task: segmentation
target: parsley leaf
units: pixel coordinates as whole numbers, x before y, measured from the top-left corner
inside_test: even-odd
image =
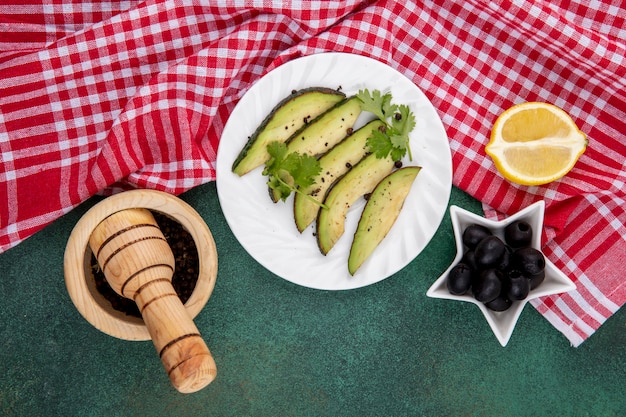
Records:
[[[311,156],[307,155],[301,155],[300,158],[299,164],[292,174],[295,183],[298,187],[305,188],[315,183],[315,177],[321,172],[321,168],[319,163],[317,159]]]
[[[396,109],[396,113],[400,115],[400,117],[394,117],[391,119],[393,128],[398,131],[401,135],[406,136],[413,130],[416,125],[415,115],[410,111],[410,108],[406,105],[399,105]]]
[[[315,183],[315,178],[321,173],[321,167],[318,160],[312,156],[295,152],[289,153],[285,143],[276,142],[272,142],[267,145],[267,150],[271,158],[266,163],[262,174],[268,176],[267,184],[282,201],[285,201],[292,192],[296,192],[300,193],[319,205],[323,205],[300,190],[301,188],[305,188]]]
[[[271,142],[267,145],[267,149],[269,156],[270,154],[270,159],[266,162],[266,166],[263,174],[267,175],[266,171],[270,172],[277,171],[280,167],[284,160],[287,153],[287,146],[283,143],[275,142]]]
[[[410,161],[412,158],[409,134],[416,126],[415,116],[407,105],[396,105],[392,103],[392,97],[391,93],[382,94],[378,89],[370,93],[369,89],[359,90],[357,96],[361,103],[362,110],[373,114],[386,124],[384,128],[373,132],[368,139],[367,144],[371,151],[377,155],[377,158],[384,158],[390,155],[394,161],[398,161],[408,153]]]
[[[392,151],[393,145],[389,139],[386,134],[385,134],[379,130],[373,130],[371,136],[367,140],[367,144],[371,151],[376,154],[377,158],[381,159],[386,157]]]
[[[389,94],[382,95],[379,90],[375,90],[370,94],[369,90],[365,89],[358,92],[357,96],[362,103],[361,108],[363,111],[367,111],[377,116],[380,120],[385,120],[386,117],[384,111],[389,107],[391,100],[391,95]]]

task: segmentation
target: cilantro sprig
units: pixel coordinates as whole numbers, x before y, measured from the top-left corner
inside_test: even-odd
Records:
[[[410,145],[409,133],[413,130],[416,124],[415,117],[407,105],[397,105],[392,103],[392,97],[391,93],[382,93],[378,89],[371,92],[367,89],[363,89],[358,92],[357,97],[360,101],[362,110],[373,114],[385,124],[382,128],[374,131],[368,139],[367,144],[371,152],[376,154],[377,158],[384,158],[391,154],[393,160],[398,161],[408,153],[409,159],[412,160],[412,156]]]
[[[267,184],[274,193],[284,202],[293,191],[301,194],[311,201],[320,206],[325,208],[325,205],[314,199],[307,194],[301,191],[301,189],[308,187],[315,183],[315,178],[321,173],[321,167],[319,162],[315,157],[308,155],[295,152],[288,153],[286,143],[272,142],[267,145],[267,150],[271,158],[266,163],[263,171],[263,175],[268,176]]]

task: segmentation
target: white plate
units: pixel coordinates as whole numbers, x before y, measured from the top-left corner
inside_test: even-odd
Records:
[[[227,221],[235,236],[250,255],[271,272],[298,285],[322,290],[344,290],[357,288],[372,284],[387,278],[407,265],[423,250],[435,233],[447,209],[451,189],[452,173],[451,155],[447,135],[435,109],[420,89],[398,71],[378,61],[357,55],[341,53],[325,53],[296,59],[273,70],[254,84],[238,103],[225,126],[218,150],[216,176],[218,196]],[[416,126],[409,138],[414,161],[405,160],[405,165],[419,165],[423,168],[416,179],[396,223],[378,248],[353,276],[348,273],[347,262],[351,243],[364,203],[362,198],[349,211],[344,234],[326,257],[318,249],[313,225],[300,234],[295,226],[292,209],[293,195],[286,202],[272,203],[268,195],[266,180],[260,167],[241,177],[231,173],[232,164],[249,137],[273,107],[293,90],[313,86],[340,88],[349,96],[365,88],[392,92],[393,103],[409,105],[416,117]],[[356,128],[372,116],[364,113],[357,122]]]

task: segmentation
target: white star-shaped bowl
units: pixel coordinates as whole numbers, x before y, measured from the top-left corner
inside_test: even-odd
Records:
[[[427,292],[428,297],[468,302],[477,305],[483,313],[493,332],[502,346],[506,346],[511,336],[517,321],[524,307],[530,300],[545,296],[557,294],[573,290],[577,287],[565,274],[558,269],[546,257],[545,278],[542,284],[530,292],[526,299],[519,301],[514,301],[509,309],[499,312],[488,309],[483,303],[476,300],[470,291],[463,295],[453,295],[448,291],[446,282],[449,271],[462,259],[464,250],[462,235],[465,228],[472,224],[478,224],[487,227],[497,236],[504,240],[504,230],[507,225],[518,220],[523,220],[529,223],[533,230],[532,247],[541,250],[541,239],[545,205],[544,201],[539,201],[501,221],[492,221],[455,206],[450,207],[451,219],[455,236],[457,254],[454,260],[447,270],[434,282]]]

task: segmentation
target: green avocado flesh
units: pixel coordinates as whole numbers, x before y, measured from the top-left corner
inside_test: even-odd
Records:
[[[287,153],[296,153],[303,155],[319,156],[327,152],[348,135],[355,123],[361,112],[361,103],[359,99],[355,97],[351,97],[344,100],[311,121],[299,131],[294,134],[288,141],[287,146]],[[274,202],[280,201],[281,197],[276,190],[270,189],[270,196]]]
[[[370,122],[346,137],[318,160],[322,171],[315,179],[315,183],[302,191],[318,202],[323,202],[329,188],[365,156],[368,150],[367,141],[373,130],[377,129],[384,124],[379,119]],[[316,219],[320,206],[311,201],[300,193],[296,193],[294,197],[294,218],[298,229],[301,233]]]
[[[320,251],[324,254],[328,253],[343,234],[345,225],[345,220],[348,210],[359,197],[372,192],[376,185],[394,169],[394,162],[391,157],[377,158],[375,154],[369,154],[335,183],[328,193],[324,201],[327,208],[321,208],[318,214],[316,235]]]
[[[312,120],[332,108],[338,103],[345,100],[345,94],[339,91],[323,87],[312,87],[293,92],[276,105],[251,136],[233,163],[232,170],[237,175],[241,176],[262,165],[270,158],[267,150],[267,145],[272,142],[286,142]]]
[[[375,250],[391,229],[399,214],[414,181],[421,168],[416,166],[412,166],[399,169],[390,174],[379,183],[371,194],[362,213],[358,226],[353,239],[348,261],[349,274],[353,275]]]

